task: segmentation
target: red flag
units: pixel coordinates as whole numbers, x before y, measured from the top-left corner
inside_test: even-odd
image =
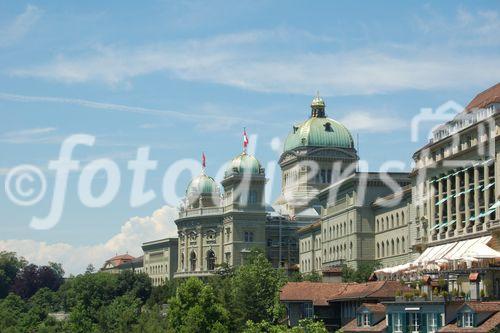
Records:
[[[206,157],[203,151],[202,156],[202,167],[205,168],[206,166]]]
[[[248,145],[249,142],[248,137],[246,131],[246,129],[244,129],[243,136],[243,147],[246,149]]]

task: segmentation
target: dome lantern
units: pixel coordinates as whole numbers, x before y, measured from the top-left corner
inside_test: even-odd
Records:
[[[318,91],[313,99],[311,103],[311,117],[314,117],[323,118],[326,116],[325,113],[325,103],[321,96],[319,95],[319,91]]]

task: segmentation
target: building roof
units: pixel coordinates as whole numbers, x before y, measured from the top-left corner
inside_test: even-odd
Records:
[[[386,307],[384,304],[380,303],[364,303],[360,306],[363,307],[364,307],[370,310],[370,312],[375,313],[384,313],[385,315]]]
[[[470,111],[477,108],[484,108],[490,104],[495,103],[500,103],[500,83],[497,84],[476,95],[474,99],[467,105],[466,110]]]
[[[128,254],[123,254],[121,255],[117,255],[107,260],[106,259],[106,263],[110,263],[111,264],[115,267],[120,265],[124,263],[132,260],[136,258]]]
[[[314,230],[319,229],[321,226],[321,220],[319,220],[309,225],[303,227],[297,230],[298,233],[305,233]]]
[[[469,328],[467,327],[458,327],[456,321],[449,324],[440,329],[439,332],[448,333],[456,332],[465,333],[486,333],[490,332],[498,326],[500,325],[500,312],[496,312],[495,314],[491,316],[483,322],[476,327]]]
[[[381,317],[380,320],[375,325],[367,327],[359,326],[357,324],[357,320],[356,318],[347,323],[346,325],[342,327],[340,331],[345,332],[383,332],[385,331],[387,327],[387,323],[386,322],[385,317]]]
[[[212,177],[208,176],[203,172],[201,174],[191,180],[187,187],[186,191],[186,195],[213,194],[217,194],[219,191],[219,187],[216,182]]]
[[[469,307],[477,313],[480,312],[496,312],[500,311],[500,301],[493,301],[489,302],[468,302],[463,305]]]
[[[225,177],[235,174],[250,175],[257,175],[262,174],[262,168],[260,162],[252,155],[243,152],[230,161],[227,166],[225,173]]]
[[[316,306],[328,305],[328,302],[334,302],[353,299],[387,299],[394,298],[397,290],[406,291],[411,289],[397,281],[374,281],[376,282],[356,283],[325,283],[303,282],[288,282],[282,289],[280,295],[280,300],[285,302],[302,301],[310,301]]]
[[[410,196],[412,188],[410,184],[406,186],[402,187],[400,191],[392,193],[386,196],[377,198],[372,204],[373,207],[387,207],[388,202],[390,202],[397,199],[403,198],[406,196]]]
[[[345,283],[331,283],[309,282],[289,282],[281,289],[280,296],[280,300],[285,302],[302,301],[312,301],[313,305],[320,306],[327,306],[329,300],[337,296],[341,293],[347,284]]]

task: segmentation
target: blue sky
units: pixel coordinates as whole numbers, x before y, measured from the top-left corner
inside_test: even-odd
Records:
[[[140,242],[172,232],[172,209],[166,207],[160,191],[163,173],[179,159],[198,159],[203,150],[207,154],[208,173],[215,174],[223,164],[241,151],[241,133],[244,126],[252,137],[256,155],[265,167],[280,156],[270,143],[285,138],[292,125],[308,117],[310,100],[318,89],[325,99],[329,116],[344,123],[360,138],[360,154],[374,171],[387,160],[403,161],[406,171],[411,168],[411,154],[426,141],[423,134],[419,142],[410,142],[410,120],[424,107],[435,108],[450,99],[464,105],[477,93],[498,82],[500,75],[500,4],[496,1],[385,2],[321,1],[316,2],[262,1],[216,2],[152,1],[147,3],[86,1],[69,3],[5,1],[0,3],[0,115],[0,179],[3,183],[8,170],[20,164],[33,164],[47,171],[48,193],[40,203],[29,207],[15,206],[0,190],[0,249],[14,250],[39,263],[49,260],[62,260],[69,272],[77,272],[89,262],[99,265],[105,256],[122,251],[137,253]],[[76,193],[78,174],[71,174],[62,219],[56,227],[43,231],[30,229],[31,216],[44,216],[48,213],[53,175],[46,170],[48,161],[56,159],[63,139],[76,132],[96,135],[95,147],[78,147],[74,155],[85,163],[94,159],[108,157],[118,163],[122,172],[122,185],[116,198],[108,207],[92,209],[82,206]],[[158,170],[149,174],[147,186],[157,191],[157,198],[143,207],[129,208],[131,175],[127,171],[127,163],[141,146],[151,146],[151,158],[158,161]],[[177,194],[181,195],[190,176],[186,171],[177,181]],[[279,195],[279,172],[270,197]],[[103,187],[104,180],[96,179],[96,191]]]

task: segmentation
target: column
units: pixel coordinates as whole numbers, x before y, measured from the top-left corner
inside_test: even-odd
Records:
[[[428,198],[426,198],[430,212],[429,210],[429,223],[427,227],[427,235],[430,241],[432,234],[431,228],[433,228],[436,223],[435,214],[435,208],[436,210],[434,199],[435,194],[435,190],[434,186],[429,183],[428,196]]]
[[[462,218],[460,212],[460,205],[463,199],[462,195],[457,195],[461,192],[460,187],[461,178],[462,172],[458,172],[455,176],[455,203],[456,217],[455,228],[457,232],[461,230],[462,230]]]
[[[436,224],[440,225],[442,224],[443,210],[443,206],[441,201],[443,198],[443,180],[440,180],[438,184],[438,203],[439,201],[438,210],[438,220]]]
[[[198,239],[198,247],[197,266],[197,270],[198,270],[202,271],[203,269],[204,258],[203,249],[203,235],[202,231],[203,231],[201,227],[198,227],[197,230],[199,236]]]
[[[476,217],[480,214],[479,201],[479,193],[480,189],[478,189],[479,181],[479,166],[475,166],[474,169],[474,216],[476,216]],[[474,223],[475,227],[474,226],[474,231],[475,231],[479,221],[475,219]]]
[[[451,205],[452,201],[451,194],[452,194],[451,183],[451,176],[452,178],[451,174],[446,180],[447,188],[446,195],[448,198],[446,202],[447,202],[447,218],[446,222],[448,223],[447,228],[448,232],[449,231],[451,227],[449,223],[452,221],[452,209]]]
[[[484,181],[482,190],[483,190],[484,211],[484,212],[488,211],[489,205],[489,197],[490,197],[489,193],[489,189],[485,190],[490,182],[489,179],[489,167],[493,167],[488,164],[484,164],[484,170],[483,177]],[[484,217],[484,223],[488,222],[490,220],[489,215],[488,215]]]
[[[469,207],[470,197],[470,193],[466,192],[464,196],[465,216],[465,229],[467,229],[471,223],[471,221],[469,220],[471,216]],[[470,178],[469,174],[468,169],[464,171],[465,182],[464,180],[464,191],[468,191],[468,190],[470,186]]]
[[[187,271],[187,269],[185,268],[189,267],[188,265],[189,261],[188,246],[188,240],[189,242],[188,236],[186,232],[186,229],[183,230],[184,236],[184,267],[182,267],[182,271]]]

